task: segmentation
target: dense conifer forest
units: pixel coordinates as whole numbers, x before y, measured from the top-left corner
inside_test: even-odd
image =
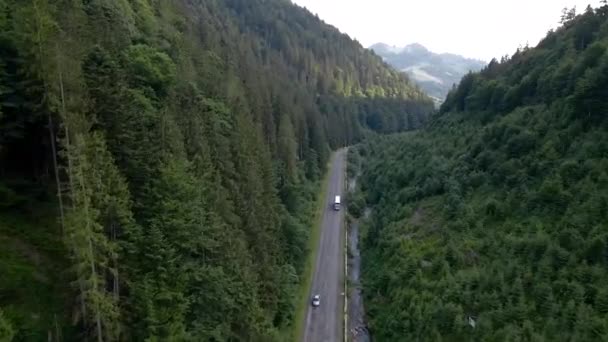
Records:
[[[587,8],[581,15],[565,10],[560,29],[549,32],[536,48],[521,48],[513,56],[493,61],[481,72],[467,75],[448,96],[441,109],[421,131],[373,139],[350,151],[351,173],[361,167],[361,191],[348,200],[351,213],[359,217],[367,206],[371,211],[363,237],[363,286],[371,331],[376,341],[608,341],[608,4],[596,9]]]
[[[425,122],[433,103],[410,82],[352,39],[286,0],[0,0],[0,340],[24,341],[283,341],[293,318],[296,289],[300,284],[318,187],[331,149],[359,142],[368,132],[388,133],[418,128]]]

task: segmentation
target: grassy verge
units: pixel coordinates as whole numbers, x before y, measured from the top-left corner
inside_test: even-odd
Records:
[[[303,334],[304,322],[309,302],[309,294],[315,267],[316,259],[318,252],[321,229],[321,223],[322,215],[326,205],[325,201],[327,193],[332,162],[335,157],[335,152],[329,162],[326,173],[321,183],[321,187],[317,199],[315,215],[309,241],[308,249],[309,251],[298,295],[296,311],[293,326],[292,341],[299,341]]]

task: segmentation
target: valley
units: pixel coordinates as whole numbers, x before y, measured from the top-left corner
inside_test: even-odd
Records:
[[[0,0],[0,341],[317,341],[608,341],[608,57],[608,3],[580,10],[565,8],[559,21],[536,46],[519,47],[512,54],[485,62],[448,53],[435,54],[420,44],[397,47],[379,43],[370,48],[290,0],[90,0],[84,1]],[[346,27],[368,28],[367,44],[376,28],[370,19]],[[337,3],[314,2],[338,13],[346,12]],[[485,23],[470,13],[463,14],[464,24]],[[446,40],[446,31],[427,28]]]

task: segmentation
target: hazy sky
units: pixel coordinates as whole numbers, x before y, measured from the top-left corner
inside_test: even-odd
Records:
[[[486,60],[507,54],[511,55],[519,45],[524,45],[528,42],[530,46],[536,45],[549,29],[557,26],[562,8],[576,6],[578,12],[584,11],[588,3],[597,8],[600,0],[291,0],[295,3],[305,7],[325,21],[356,39],[366,47],[377,42],[400,46],[415,42],[421,43],[434,52],[449,52]]]

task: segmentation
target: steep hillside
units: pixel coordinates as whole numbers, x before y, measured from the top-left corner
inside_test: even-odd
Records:
[[[285,0],[183,0],[89,1],[0,0],[0,291],[0,340],[30,341],[53,340],[142,341],[282,341],[293,316],[294,297],[304,265],[310,223],[319,179],[332,148],[357,142],[367,130],[386,132],[415,128],[425,121],[432,102],[404,77],[362,47],[307,12]]]
[[[371,210],[363,242],[363,279],[371,331],[377,341],[418,340],[445,341],[608,341],[608,143],[608,5],[596,10],[588,9],[582,15],[566,18],[562,27],[548,35],[537,47],[521,51],[500,63],[494,61],[479,73],[469,74],[451,93],[428,129],[415,133],[379,138],[356,149],[365,162],[361,179],[362,194],[351,199],[357,209],[367,205]]]
[[[446,53],[437,54],[430,51],[420,44],[411,44],[402,48],[394,47],[381,43],[377,43],[370,47],[373,51],[396,69],[406,73],[439,105],[441,104],[453,86],[459,83],[462,77],[471,71],[475,72],[480,70],[487,64],[482,61],[463,57],[458,55]]]

